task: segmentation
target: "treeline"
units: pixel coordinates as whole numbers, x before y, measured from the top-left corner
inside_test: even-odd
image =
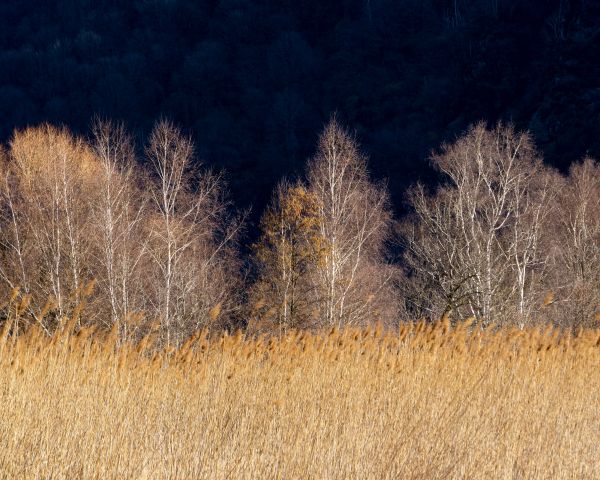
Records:
[[[18,287],[25,296],[30,320],[41,324],[48,332],[57,327],[65,316],[74,314],[84,302],[88,303],[84,320],[110,329],[116,322],[122,335],[127,337],[147,333],[148,329],[158,330],[167,343],[177,342],[196,329],[207,326],[208,320],[227,322],[234,318],[241,304],[240,266],[235,245],[241,224],[229,215],[223,183],[220,176],[195,168],[193,144],[171,124],[163,121],[156,124],[144,152],[143,165],[135,156],[132,142],[121,125],[97,122],[90,140],[75,137],[66,130],[47,125],[15,132],[2,161],[1,277],[5,296]],[[44,315],[34,309],[42,305]]]
[[[355,326],[378,322],[391,327],[406,319],[473,318],[480,323],[513,323],[524,326],[546,321],[572,328],[600,324],[600,166],[590,158],[574,165],[566,177],[544,164],[529,135],[500,124],[491,129],[480,123],[431,157],[443,181],[434,191],[416,184],[406,196],[411,214],[395,221],[385,183],[371,180],[366,159],[353,136],[333,118],[322,132],[314,156],[308,161],[302,179],[280,182],[260,223],[260,236],[245,259],[240,244],[247,219],[233,210],[222,175],[200,167],[192,141],[168,121],[157,121],[141,156],[123,125],[96,120],[89,138],[76,137],[66,129],[45,125],[16,131],[1,155],[0,210],[0,295],[10,300],[6,309],[24,325],[34,322],[51,334],[67,317],[105,329],[117,328],[123,338],[138,338],[152,330],[167,344],[177,344],[197,329],[245,328],[253,332],[283,332],[290,329]]]
[[[490,130],[483,123],[472,127],[453,144],[443,146],[440,152],[432,156],[433,165],[441,174],[443,183],[432,193],[419,184],[407,194],[412,214],[400,224],[400,237],[404,248],[403,265],[407,274],[403,288],[408,313],[414,316],[436,317],[451,312],[460,317],[471,316],[485,323],[516,323],[521,326],[539,322],[550,322],[567,327],[597,326],[600,322],[600,164],[589,158],[572,165],[568,175],[564,176],[543,163],[530,135],[501,124]]]

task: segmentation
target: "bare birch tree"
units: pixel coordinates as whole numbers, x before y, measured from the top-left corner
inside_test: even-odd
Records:
[[[98,201],[92,206],[93,221],[97,237],[96,247],[98,264],[97,273],[98,287],[106,297],[106,303],[109,307],[105,320],[109,325],[126,319],[131,313],[143,311],[145,306],[141,268],[147,251],[148,235],[144,227],[146,211],[146,199],[142,191],[145,177],[136,162],[133,144],[123,125],[105,121],[95,120],[92,129],[92,146],[99,162],[99,174],[97,180]],[[122,334],[128,336],[127,326],[125,322]]]
[[[549,288],[553,295],[553,319],[564,325],[597,327],[600,323],[600,165],[589,157],[582,162],[573,165],[558,194],[555,221],[553,228],[554,249],[556,253],[556,262],[553,281]]]
[[[541,248],[545,222],[550,212],[553,174],[544,168],[528,134],[515,132],[512,127],[499,124],[492,131],[478,123],[452,145],[444,145],[440,154],[433,156],[433,165],[443,173],[446,183],[431,197],[422,186],[413,189],[408,197],[415,213],[404,222],[402,230],[405,261],[412,281],[421,288],[427,284],[428,290],[421,293],[410,287],[407,298],[413,303],[414,314],[436,317],[452,310],[459,316],[473,316],[486,322],[513,321],[523,324],[532,318],[532,310],[539,299],[548,252]]]
[[[17,132],[10,143],[8,162],[3,178],[3,206],[9,228],[3,230],[3,241],[14,254],[13,261],[3,264],[2,276],[7,285],[17,284],[27,291],[31,291],[41,303],[51,295],[56,301],[58,312],[62,315],[71,306],[80,302],[84,286],[95,275],[88,262],[92,240],[87,234],[90,219],[89,208],[95,200],[94,184],[96,179],[97,165],[93,151],[81,140],[73,137],[65,130],[46,125]]]
[[[355,140],[334,118],[329,123],[320,137],[317,155],[309,162],[307,174],[308,187],[318,200],[320,233],[326,247],[322,263],[315,270],[315,279],[320,297],[322,323],[326,325],[354,325],[383,320],[390,322],[395,320],[396,313],[391,292],[396,271],[387,260],[387,243],[390,237],[392,218],[386,185],[373,183],[369,178],[366,158],[359,151]]]
[[[0,276],[4,284],[8,289],[12,290],[18,287],[23,288],[26,293],[30,293],[30,282],[27,261],[26,239],[22,226],[22,213],[19,209],[20,197],[14,170],[8,154],[3,147],[0,147],[0,167],[2,174],[0,189],[0,199],[2,207],[0,211],[0,250],[2,254],[2,260],[0,264]],[[2,294],[6,294],[6,288],[2,288]]]
[[[223,265],[232,259],[227,256],[229,246],[236,235],[239,225],[224,227],[226,204],[224,196],[222,179],[208,172],[201,173],[193,167],[194,149],[192,142],[168,121],[160,121],[156,125],[151,135],[146,151],[155,179],[150,188],[155,211],[150,220],[150,236],[149,252],[155,265],[156,293],[155,307],[162,323],[167,344],[179,341],[173,336],[176,331],[180,337],[190,330],[205,323],[209,309],[215,306],[214,301],[222,307],[235,284],[235,278],[219,278],[218,273],[223,271]]]

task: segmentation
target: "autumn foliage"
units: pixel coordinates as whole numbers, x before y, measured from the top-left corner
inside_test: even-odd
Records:
[[[328,246],[319,231],[320,217],[317,198],[302,185],[292,186],[284,183],[279,186],[276,197],[261,221],[262,235],[255,247],[256,260],[260,266],[259,277],[251,293],[251,302],[253,306],[251,329],[274,330],[281,333],[291,328],[310,328],[318,324],[318,311],[313,299],[315,286],[311,283],[311,275],[314,269],[322,263]]]

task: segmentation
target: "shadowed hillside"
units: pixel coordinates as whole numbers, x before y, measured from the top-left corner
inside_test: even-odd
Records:
[[[155,118],[164,114],[192,133],[201,159],[228,172],[235,203],[255,206],[255,216],[262,210],[278,178],[295,173],[310,154],[320,128],[333,111],[354,128],[371,157],[375,176],[389,178],[393,202],[400,207],[403,189],[417,178],[430,176],[424,160],[430,150],[479,119],[514,121],[519,128],[531,129],[549,162],[563,168],[586,153],[600,157],[600,92],[597,81],[600,71],[600,10],[597,2],[587,0],[513,1],[503,0],[357,0],[306,2],[251,0],[120,0],[44,2],[29,0],[0,4],[0,137],[6,140],[14,128],[44,121],[63,123],[79,132],[87,132],[92,114],[123,120],[142,138],[148,134]]]

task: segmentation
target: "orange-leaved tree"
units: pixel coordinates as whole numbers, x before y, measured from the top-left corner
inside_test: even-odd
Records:
[[[261,220],[262,235],[254,247],[256,264],[258,269],[258,278],[250,293],[255,327],[284,330],[291,328],[309,328],[314,322],[317,312],[314,308],[316,303],[314,283],[311,279],[327,248],[320,233],[320,210],[316,196],[309,191],[302,185],[292,185],[284,182],[278,186],[273,201]]]

